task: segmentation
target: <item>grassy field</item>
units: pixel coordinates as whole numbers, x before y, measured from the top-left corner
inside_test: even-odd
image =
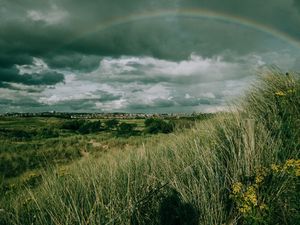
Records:
[[[68,164],[92,154],[93,157],[99,157],[107,152],[118,151],[122,151],[126,149],[134,149],[146,143],[151,139],[157,140],[159,135],[154,135],[146,132],[145,123],[145,119],[122,119],[118,120],[119,124],[125,123],[134,125],[133,131],[125,130],[121,135],[117,125],[114,127],[106,127],[106,122],[111,119],[101,119],[100,124],[98,119],[89,119],[83,120],[48,117],[0,117],[0,176],[2,183],[2,190],[10,191],[10,186],[20,186],[16,181],[25,179],[33,171],[37,172],[41,169],[46,169],[50,166],[58,166]],[[83,124],[81,126],[86,128],[85,123],[94,123],[98,126],[96,130],[91,130],[87,129],[83,130],[77,127],[78,123]],[[176,119],[176,127],[180,127],[183,124],[190,126],[196,123],[185,119]]]
[[[57,137],[38,139],[33,138],[27,141],[2,139],[1,155],[23,155],[28,151],[28,161],[34,160],[39,151],[54,152],[58,159],[51,153],[47,161],[55,158],[54,163],[48,163],[44,169],[34,169],[20,176],[8,178],[10,187],[6,181],[2,181],[2,193],[0,201],[0,224],[146,224],[177,225],[220,224],[300,224],[300,207],[298,201],[300,197],[300,161],[299,157],[300,137],[299,131],[300,119],[300,80],[297,74],[286,75],[278,71],[266,71],[238,105],[233,108],[231,113],[221,113],[210,119],[199,122],[189,129],[181,130],[168,134],[132,136],[128,138],[116,137],[108,133],[96,133],[84,135],[71,133],[64,131]],[[34,124],[39,129],[40,125],[60,123],[56,119],[46,122],[42,119],[38,121],[1,121],[5,126],[22,127],[22,123]],[[66,151],[78,158],[69,164],[63,163],[57,166],[56,162],[67,157]]]

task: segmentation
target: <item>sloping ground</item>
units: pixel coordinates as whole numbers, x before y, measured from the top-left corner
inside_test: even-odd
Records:
[[[163,138],[158,142],[149,143],[142,148],[108,154],[98,159],[87,157],[66,170],[48,172],[43,175],[43,183],[37,187],[9,198],[1,203],[0,224],[160,224],[164,225],[229,224],[299,224],[300,218],[298,200],[300,196],[299,186],[300,162],[299,157],[300,137],[299,133],[300,85],[299,75],[286,75],[276,71],[267,71],[247,95],[238,108],[231,113],[222,114],[208,121],[199,123],[195,128]]]

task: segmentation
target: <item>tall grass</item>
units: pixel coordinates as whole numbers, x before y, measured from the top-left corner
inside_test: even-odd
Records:
[[[277,71],[267,71],[243,100],[238,109],[229,114],[220,114],[215,118],[200,123],[194,128],[166,136],[140,147],[121,152],[113,152],[105,154],[100,158],[95,159],[87,157],[73,164],[65,172],[55,168],[43,174],[43,183],[37,187],[14,195],[1,201],[0,223],[5,224],[148,224],[190,224],[253,224],[253,221],[257,224],[291,224],[297,221],[298,209],[293,201],[299,196],[299,179],[291,178],[289,174],[280,175],[280,180],[272,173],[256,191],[268,205],[269,210],[261,217],[265,220],[251,220],[237,209],[237,204],[231,196],[233,183],[240,182],[246,185],[250,185],[258,170],[282,163],[291,158],[299,159],[299,108],[300,84],[298,75],[285,75]],[[284,195],[286,202],[281,202]]]

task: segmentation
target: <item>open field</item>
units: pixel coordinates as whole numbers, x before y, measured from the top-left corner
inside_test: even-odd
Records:
[[[120,124],[134,124],[133,131],[126,130],[122,133],[120,133],[118,124],[113,127],[107,127],[106,124],[110,119],[101,119],[101,121],[96,119],[88,119],[84,120],[57,118],[53,117],[0,117],[0,172],[4,185],[4,189],[12,184],[6,181],[16,180],[18,176],[22,177],[34,170],[34,171],[51,166],[68,164],[91,154],[95,157],[99,157],[107,152],[136,148],[146,143],[150,140],[156,139],[163,134],[155,135],[146,131],[145,124],[145,119],[127,119],[115,120]],[[192,120],[180,119],[175,119],[176,127],[182,129],[182,124],[186,126],[191,126],[196,123]],[[96,130],[74,128],[67,126],[82,123],[81,127],[86,128],[85,123],[94,125],[94,122],[98,126]]]
[[[83,134],[57,128],[63,122],[59,119],[2,119],[0,124],[7,129],[26,129],[28,133],[33,132],[31,138],[24,135],[19,138],[9,138],[2,134],[0,152],[1,160],[11,160],[12,164],[24,157],[24,165],[35,165],[31,167],[21,168],[19,173],[7,175],[11,178],[2,181],[0,204],[0,224],[131,224],[164,225],[187,224],[191,225],[206,224],[300,224],[300,207],[298,201],[300,197],[300,161],[299,157],[300,141],[299,127],[300,123],[300,80],[297,74],[287,76],[279,71],[267,71],[248,93],[241,103],[230,113],[221,113],[210,119],[198,122],[189,129],[177,130],[168,134],[141,134],[128,137],[115,136],[115,131]],[[45,131],[50,137],[34,135],[34,130],[49,125],[52,131]],[[1,173],[8,173],[7,163],[2,161]],[[43,156],[45,164],[34,164],[35,160],[42,162]],[[139,123],[138,128],[143,130],[143,123]]]

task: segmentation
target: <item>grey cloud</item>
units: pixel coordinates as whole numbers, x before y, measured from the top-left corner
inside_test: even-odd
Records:
[[[176,103],[180,106],[191,106],[208,105],[216,105],[216,103],[217,103],[215,99],[205,98],[198,98],[192,97],[194,98],[179,98],[175,99]]]
[[[81,112],[92,111],[102,111],[102,109],[96,107],[96,103],[105,103],[120,99],[122,97],[120,96],[111,94],[103,91],[99,91],[99,92],[93,94],[99,94],[99,98],[93,98],[73,99],[60,101],[53,104],[51,104],[51,109],[53,109],[59,111],[77,111]]]
[[[128,102],[130,103],[126,106],[126,110],[132,111],[137,110],[150,110],[155,111],[158,109],[168,108],[168,111],[171,107],[173,111],[179,111],[186,107],[190,109],[205,105],[209,105],[213,106],[218,105],[221,103],[221,99],[208,98],[202,97],[196,97],[186,98],[183,96],[173,96],[172,98],[168,99],[166,99],[158,98],[149,103],[142,102],[138,103],[134,102]]]
[[[6,88],[13,89],[13,87],[8,83],[4,82],[0,82],[0,88]]]
[[[167,83],[179,85],[194,85],[194,84],[227,80],[234,79],[240,79],[254,74],[250,72],[257,65],[259,60],[251,56],[244,57],[244,59],[239,58],[238,62],[231,61],[226,61],[221,58],[220,59],[214,58],[203,58],[195,55],[190,58],[181,62],[161,60],[153,58],[147,57],[136,58],[132,57],[123,57],[115,59],[103,59],[100,64],[98,69],[94,70],[89,76],[85,76],[81,79],[92,79],[96,82],[117,83],[131,83],[146,84]],[[291,59],[287,57],[287,62],[290,63]]]
[[[56,110],[59,111],[87,111],[88,108],[89,112],[91,109],[95,108],[95,102],[91,100],[87,99],[77,99],[79,100],[75,100],[63,101],[59,102],[51,106],[51,108]]]
[[[55,54],[49,55],[45,57],[45,61],[51,68],[75,70],[87,72],[94,70],[99,66],[99,62],[101,58],[100,56],[94,55],[87,55],[76,53],[72,53],[68,54]]]
[[[5,82],[11,82],[24,84],[29,85],[54,85],[60,82],[64,82],[64,75],[60,73],[52,71],[48,71],[38,74],[37,73],[33,74],[26,74],[20,75],[18,70],[15,66],[11,68],[5,69],[6,68],[2,69],[0,67],[0,83]]]
[[[25,86],[19,87],[6,82],[0,82],[0,88],[4,88],[17,91],[25,91],[29,93],[38,93],[42,91],[43,90],[39,87],[31,87]]]
[[[60,82],[63,82],[64,80],[64,75],[60,73],[54,72],[43,72],[45,73],[37,74],[26,74],[22,75],[23,79],[19,79],[20,81],[21,82],[28,85],[54,85]]]
[[[150,109],[155,110],[157,108],[167,108],[171,107],[175,105],[175,102],[173,100],[163,99],[155,99],[155,100],[148,104],[144,103],[137,103],[133,102],[128,104],[127,106],[127,110],[143,109],[152,108]]]
[[[93,93],[95,95],[101,96],[99,98],[95,99],[93,99],[94,101],[99,102],[107,102],[121,99],[122,97],[122,95],[114,94],[108,92],[102,91],[98,91]]]
[[[293,2],[295,7],[296,7],[297,11],[298,9],[300,13],[300,1],[298,0],[294,0]]]
[[[5,112],[24,112],[41,111],[45,111],[48,109],[47,106],[30,97],[25,96],[21,98],[7,99],[0,99],[0,104],[1,108],[0,112],[4,113]]]

